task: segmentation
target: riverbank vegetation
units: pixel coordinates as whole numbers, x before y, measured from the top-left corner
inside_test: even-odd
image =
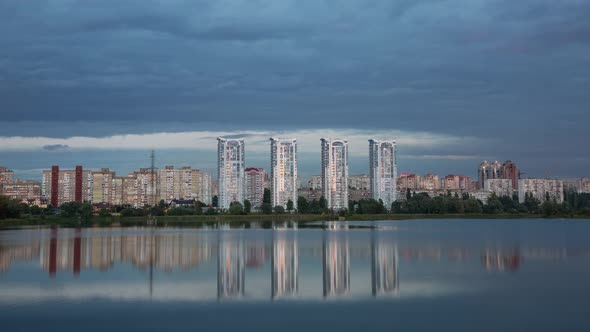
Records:
[[[581,194],[573,192],[565,192],[563,203],[559,204],[549,199],[542,202],[528,195],[523,204],[519,203],[517,197],[499,197],[492,195],[485,204],[467,195],[450,194],[433,197],[423,193],[412,193],[408,191],[403,199],[394,202],[389,209],[384,206],[383,202],[370,199],[349,202],[348,210],[338,211],[329,210],[325,199],[307,201],[303,196],[297,199],[298,209],[294,209],[295,204],[290,200],[286,208],[279,206],[273,208],[270,204],[270,195],[265,194],[262,206],[257,210],[253,210],[250,201],[232,203],[229,209],[224,211],[197,201],[192,206],[169,206],[163,201],[152,207],[135,208],[128,206],[104,207],[98,208],[89,203],[72,202],[63,204],[58,209],[30,206],[0,195],[0,226],[7,227],[29,225],[57,225],[69,227],[81,227],[93,225],[106,226],[117,224],[122,226],[145,225],[148,220],[154,220],[157,224],[170,225],[190,225],[211,223],[228,222],[318,221],[339,220],[393,220],[427,218],[536,218],[541,217],[590,218],[590,194]]]

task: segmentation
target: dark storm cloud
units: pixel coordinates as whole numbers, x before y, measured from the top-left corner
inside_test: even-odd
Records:
[[[240,132],[250,128],[387,128],[489,138],[490,146],[460,146],[442,151],[408,151],[412,155],[484,155],[527,160],[532,164],[552,158],[583,158],[579,147],[570,143],[589,141],[590,99],[590,2],[574,0],[489,0],[398,0],[390,1],[368,0],[249,1],[227,0],[205,1],[121,1],[109,0],[93,1],[55,0],[39,2],[8,0],[0,2],[0,109],[2,113],[1,135],[35,136],[109,135],[127,132],[149,132],[217,128]],[[15,132],[15,121],[32,132]],[[590,164],[578,161],[576,166],[581,173]]]
[[[60,144],[54,144],[52,145],[45,145],[41,148],[44,150],[49,151],[62,151],[70,149],[68,145]]]

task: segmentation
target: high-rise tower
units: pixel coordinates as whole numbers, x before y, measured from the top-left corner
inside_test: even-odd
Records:
[[[348,144],[347,140],[323,138],[321,139],[322,173],[322,193],[327,202],[327,207],[336,210],[343,210],[348,208]]]
[[[222,209],[229,209],[231,203],[235,201],[243,203],[245,196],[244,190],[245,184],[245,146],[244,139],[233,139],[218,137],[218,159],[219,207]]]
[[[296,139],[288,138],[275,138],[270,138],[271,144],[271,202],[272,206],[282,206],[286,208],[289,200],[291,200],[295,209],[297,208],[297,157],[297,143]]]
[[[369,165],[370,187],[372,198],[376,200],[382,200],[385,207],[390,210],[392,203],[396,200],[397,184],[397,167],[396,142],[393,140],[387,140],[379,141],[371,139],[369,142]]]

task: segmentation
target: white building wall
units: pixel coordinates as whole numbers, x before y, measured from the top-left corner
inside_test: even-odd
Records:
[[[348,209],[348,142],[345,140],[337,139],[321,138],[322,170],[322,189],[323,195],[327,202],[327,207],[336,210]]]
[[[298,185],[297,168],[297,143],[296,139],[286,138],[274,138],[271,139],[271,184],[270,188],[271,192],[271,202],[272,206],[280,206],[287,207],[287,202],[291,200],[295,209],[297,209],[297,189]]]
[[[244,139],[230,139],[218,137],[218,167],[219,199],[219,207],[222,209],[229,209],[231,203],[235,201],[243,203],[245,196],[244,191],[245,183],[245,146]]]
[[[369,151],[370,189],[374,200],[382,200],[386,208],[390,210],[392,203],[396,200],[397,186],[397,169],[396,142],[392,140],[380,141],[371,139],[369,142]]]

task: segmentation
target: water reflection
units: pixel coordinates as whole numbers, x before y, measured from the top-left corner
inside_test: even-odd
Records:
[[[434,271],[442,276],[448,271],[474,268],[477,273],[518,271],[526,260],[561,260],[574,256],[588,256],[590,252],[587,245],[576,244],[568,248],[565,236],[558,242],[526,236],[525,240],[485,235],[485,241],[477,237],[471,240],[437,237],[429,234],[376,230],[351,230],[344,222],[321,230],[298,230],[294,224],[277,225],[271,230],[241,230],[229,229],[207,230],[167,229],[64,229],[11,231],[0,233],[0,277],[30,291],[35,289],[35,282],[41,282],[45,279],[60,279],[70,275],[81,282],[80,288],[89,287],[84,282],[100,285],[105,279],[99,275],[128,276],[128,266],[139,272],[130,277],[133,284],[149,283],[149,295],[156,294],[154,287],[182,282],[202,285],[204,291],[217,289],[216,295],[181,295],[192,299],[216,297],[220,299],[247,298],[338,298],[356,296],[375,296],[409,294],[427,289],[449,289],[442,283],[444,278],[424,280],[420,278],[424,271]],[[0,291],[8,289],[9,285],[0,283]],[[404,274],[404,282],[400,287],[400,274]],[[141,287],[129,291],[141,292]],[[103,290],[114,286],[105,284]],[[177,292],[183,293],[179,283]],[[27,282],[19,281],[26,275]],[[213,268],[198,269],[202,266]]]
[[[245,287],[245,260],[244,244],[242,238],[237,234],[233,234],[228,231],[221,231],[219,234],[217,264],[218,268],[217,289],[218,298],[233,297],[244,295]]]
[[[372,292],[374,296],[389,293],[396,293],[399,289],[398,261],[399,261],[397,245],[389,239],[384,237],[377,232],[373,232],[371,244],[371,270]]]
[[[349,245],[346,232],[329,230],[325,232],[323,244],[323,294],[325,297],[345,294],[350,290],[350,268]]]
[[[272,245],[271,278],[272,289],[271,294],[272,298],[286,297],[296,295],[298,291],[298,255],[297,236],[296,232],[283,231],[273,231]]]

